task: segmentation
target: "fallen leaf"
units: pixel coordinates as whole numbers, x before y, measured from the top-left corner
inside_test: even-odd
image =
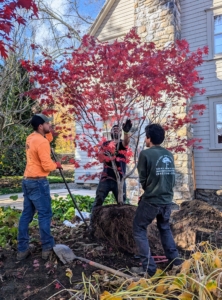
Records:
[[[202,255],[202,253],[201,252],[197,252],[191,255],[193,256],[191,257],[195,258],[193,259],[197,261],[200,260],[200,259]]]
[[[104,291],[100,296],[100,300],[105,300],[112,295],[107,291]]]
[[[60,289],[61,287],[61,285],[57,282],[55,285],[55,289]]]
[[[206,286],[205,286],[208,291],[211,292],[215,292],[217,288],[217,281],[215,280],[211,280],[207,282]]]
[[[157,287],[156,288],[156,293],[161,294],[163,294],[166,289],[166,285],[164,284],[166,280],[165,279],[161,279],[158,283]]]
[[[150,287],[149,286],[149,285],[146,279],[144,278],[143,278],[139,280],[141,287],[146,288]]]
[[[100,300],[107,300],[105,299],[114,300],[122,300],[123,298],[122,297],[113,295],[106,291],[104,292],[102,292],[104,293],[100,295]]]
[[[133,289],[134,288],[138,286],[139,285],[139,281],[137,282],[131,282],[127,288],[127,290]]]
[[[178,285],[174,284],[171,284],[168,289],[169,291],[180,290],[181,289]]]
[[[183,300],[192,300],[193,298],[193,294],[186,292],[184,292],[178,296],[178,299]]]
[[[221,261],[219,257],[217,256],[215,256],[214,261],[215,266],[218,268],[222,267],[221,266]]]
[[[72,282],[71,280],[73,276],[73,273],[71,269],[69,268],[67,268],[66,271],[66,276],[69,277],[70,285]]]
[[[209,242],[207,241],[203,241],[199,243],[199,246],[209,245]]]
[[[187,260],[185,260],[182,264],[180,273],[186,274],[190,271],[191,263],[191,259]]]

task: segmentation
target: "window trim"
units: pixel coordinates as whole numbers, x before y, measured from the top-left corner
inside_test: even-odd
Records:
[[[217,95],[208,96],[209,112],[210,130],[210,136],[209,138],[210,142],[210,146],[209,150],[222,150],[222,144],[218,144],[217,141],[217,140],[216,121],[216,116],[215,105],[218,104],[222,104],[222,94],[219,94]]]
[[[214,51],[214,17],[220,15],[222,15],[222,8],[221,6],[210,9],[206,10],[205,10],[207,14],[207,41],[209,49],[208,58],[209,60],[214,59],[222,58],[222,53],[215,54]]]

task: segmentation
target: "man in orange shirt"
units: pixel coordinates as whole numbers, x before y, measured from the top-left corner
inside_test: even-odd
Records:
[[[52,217],[51,201],[49,185],[47,178],[48,174],[53,170],[62,168],[61,164],[52,160],[50,156],[50,141],[47,135],[50,134],[50,124],[51,118],[49,118],[43,114],[37,114],[32,117],[30,123],[35,131],[26,138],[26,154],[27,162],[22,185],[24,196],[24,206],[22,214],[20,218],[18,232],[18,245],[17,260],[23,260],[30,254],[29,243],[29,223],[31,222],[36,210],[38,213],[39,228],[42,247],[42,258],[47,260],[55,244],[54,239],[50,232],[51,217]]]

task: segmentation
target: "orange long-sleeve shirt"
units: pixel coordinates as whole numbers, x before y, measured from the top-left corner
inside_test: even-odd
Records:
[[[34,132],[28,136],[26,140],[26,156],[27,160],[26,167],[24,174],[25,177],[39,177],[48,176],[48,175],[51,171],[55,170],[57,166],[55,162],[51,159],[50,154],[50,145],[48,139],[44,138],[40,133]]]

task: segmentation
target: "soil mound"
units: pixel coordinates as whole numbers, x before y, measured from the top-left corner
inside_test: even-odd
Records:
[[[189,250],[193,250],[196,243],[205,240],[209,240],[214,245],[221,246],[222,241],[221,237],[222,231],[222,213],[218,210],[209,205],[205,202],[198,200],[193,200],[191,201],[186,201],[181,204],[180,210],[172,213],[171,218],[171,226],[174,237],[177,245],[183,249]]]
[[[208,240],[212,243],[218,246],[222,246],[222,214],[219,210],[215,209],[206,203],[199,200],[191,200],[182,203],[180,210],[173,212],[171,216],[171,228],[176,243],[179,248],[185,250],[193,250],[197,242]],[[107,205],[96,209],[95,213],[92,219],[93,227],[95,231],[95,238],[108,241],[111,247],[131,253],[136,253],[137,251],[133,237],[132,224],[136,209],[136,206],[128,205],[119,206],[117,205]],[[163,251],[158,230],[155,221],[148,227],[148,235],[152,254],[162,255]]]

